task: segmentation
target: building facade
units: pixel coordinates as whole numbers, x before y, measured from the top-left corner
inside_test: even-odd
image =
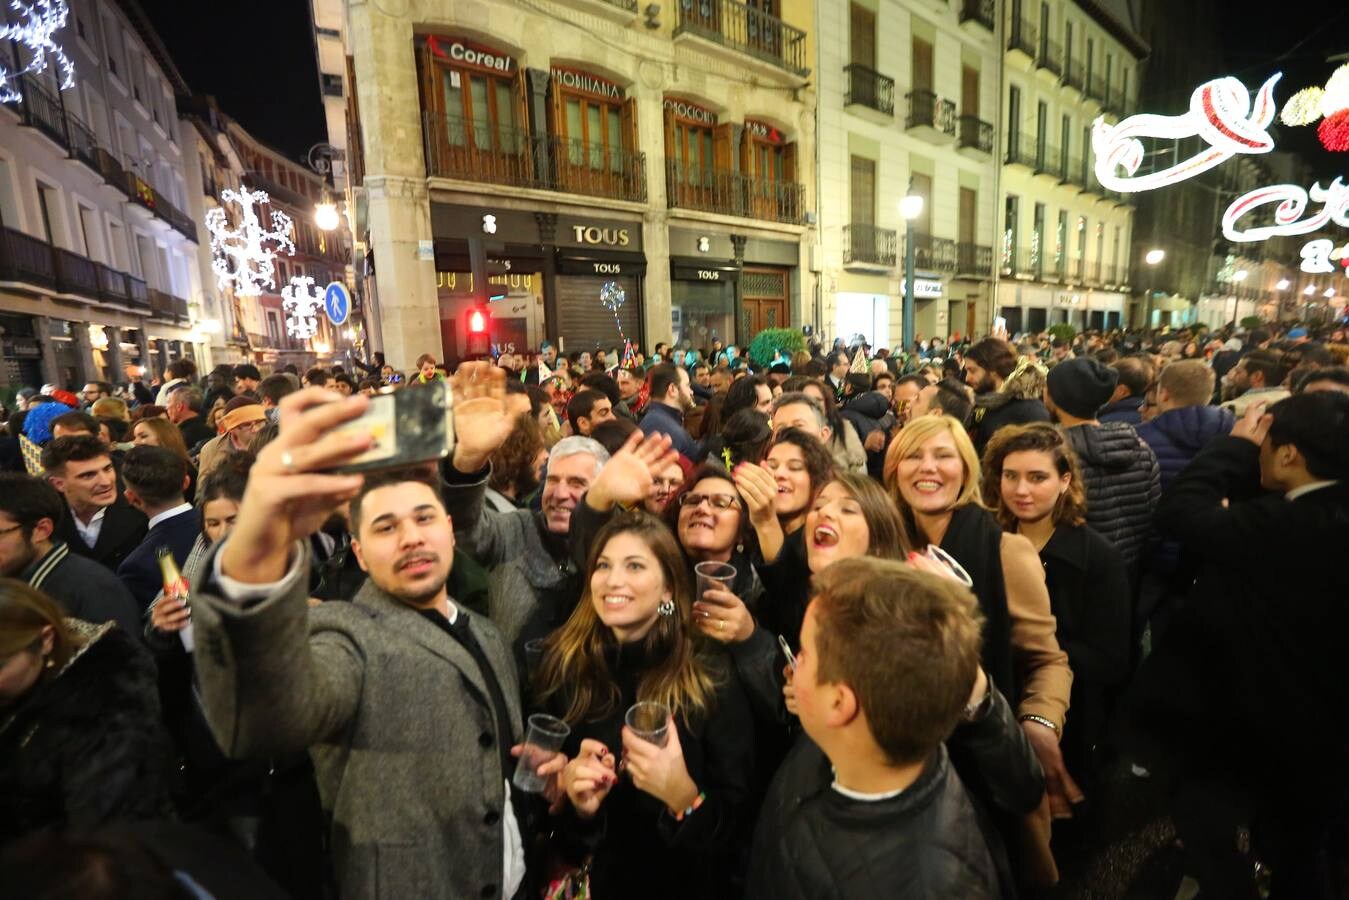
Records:
[[[952,5],[908,3],[897,0],[856,0],[817,6],[818,31],[820,234],[823,267],[822,314],[825,331],[849,339],[861,333],[873,347],[896,347],[901,344],[906,228],[898,203],[909,192],[924,197],[923,210],[913,223],[915,270],[915,335],[921,338],[986,332],[991,321],[997,191],[997,111],[1002,57],[996,38],[995,3],[972,1]]]
[[[813,10],[808,0],[725,0],[638,9],[634,0],[495,0],[478,5],[404,6],[399,16],[373,3],[347,7],[316,0],[313,11],[320,70],[327,94],[330,141],[342,150],[365,298],[373,345],[404,367],[423,351],[451,361],[466,356],[470,313],[486,305],[493,345],[524,350],[548,341],[569,351],[671,341],[703,347],[714,338],[742,343],[762,328],[817,324],[816,275],[810,266],[815,216],[815,102],[810,80]]]
[[[124,366],[139,365],[160,372],[169,359],[185,354],[209,364],[208,340],[193,327],[203,300],[197,219],[191,215],[187,173],[195,165],[193,140],[177,117],[175,100],[187,87],[137,5],[116,0],[73,0],[63,44],[76,69],[75,84],[59,91],[54,68],[21,78],[22,99],[0,108],[0,326],[4,330],[0,386],[78,386],[89,380],[124,381]],[[11,70],[28,64],[24,49],[12,43],[1,50]]]
[[[999,316],[1005,319],[1008,333],[1037,332],[1057,323],[1070,323],[1080,330],[1117,328],[1127,325],[1132,278],[1130,246],[1133,240],[1133,196],[1105,190],[1092,173],[1091,127],[1098,115],[1113,123],[1135,111],[1139,60],[1149,52],[1129,18],[1127,5],[1106,0],[1009,0],[1004,5],[1003,171],[1001,175]]]

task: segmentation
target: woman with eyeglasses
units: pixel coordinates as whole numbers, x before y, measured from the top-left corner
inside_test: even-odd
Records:
[[[983,457],[983,498],[1005,530],[1026,537],[1036,550],[1043,565],[1059,643],[1067,653],[1072,670],[1071,715],[1061,746],[1068,770],[1083,778],[1095,769],[1094,751],[1103,734],[1108,712],[1107,693],[1126,679],[1129,669],[1131,608],[1128,579],[1122,554],[1085,524],[1086,498],[1076,459],[1060,431],[1047,423],[1003,427],[990,442]]]
[[[985,619],[983,665],[990,678],[1008,695],[1043,765],[1052,815],[1071,816],[1071,804],[1083,798],[1064,767],[1059,742],[1069,701],[1072,677],[1067,658],[1057,641],[1042,565],[1029,539],[1003,530],[981,500],[979,458],[963,426],[951,416],[924,416],[908,423],[895,437],[885,459],[885,484],[915,544],[935,544],[955,558],[968,573]]]

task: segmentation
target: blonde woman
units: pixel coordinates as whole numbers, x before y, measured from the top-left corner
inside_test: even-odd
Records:
[[[1005,532],[981,500],[979,459],[961,423],[949,416],[924,416],[909,423],[894,439],[885,459],[884,478],[887,490],[898,507],[914,545],[937,544],[959,562],[969,574],[985,620],[983,664],[990,677],[1009,696],[1045,770],[1051,812],[1057,816],[1070,816],[1072,803],[1083,798],[1067,774],[1058,746],[1069,702],[1072,679],[1067,657],[1058,644],[1042,567],[1034,546],[1023,536]]]

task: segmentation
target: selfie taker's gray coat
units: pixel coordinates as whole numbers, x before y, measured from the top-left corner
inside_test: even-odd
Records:
[[[222,598],[212,578],[213,560],[207,559],[191,594],[202,705],[220,747],[233,758],[262,758],[310,750],[324,810],[330,815],[334,871],[342,898],[435,898],[500,897],[502,892],[504,779],[489,694],[470,654],[438,626],[368,581],[352,602],[329,602],[311,610],[307,604],[308,547],[297,543],[295,565],[270,597],[245,608]],[[497,676],[510,711],[509,733],[518,741],[521,732],[516,673],[496,628],[482,616],[471,616],[470,626]]]

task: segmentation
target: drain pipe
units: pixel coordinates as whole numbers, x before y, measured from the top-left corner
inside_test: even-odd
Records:
[[[1003,170],[1005,78],[1006,59],[1005,36],[1006,6],[1001,6],[997,11],[994,33],[997,82],[996,116],[994,125],[993,188],[994,201],[993,222],[993,240],[991,295],[989,299],[989,313],[985,324],[986,334],[991,334],[994,321],[999,311],[999,289],[1004,235],[1000,227],[1001,215],[1005,215],[1005,201],[1001,194],[1001,175]]]

